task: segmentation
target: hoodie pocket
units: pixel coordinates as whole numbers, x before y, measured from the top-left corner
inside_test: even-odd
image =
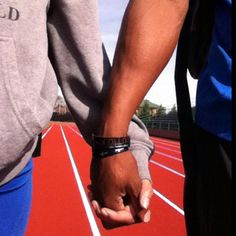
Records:
[[[28,104],[27,98],[25,96],[24,90],[17,66],[16,56],[14,40],[12,38],[4,37],[0,37],[0,113],[1,117],[0,128],[0,170],[2,169],[19,158],[21,158],[29,147],[29,144],[36,135],[40,132],[41,128],[37,120]]]

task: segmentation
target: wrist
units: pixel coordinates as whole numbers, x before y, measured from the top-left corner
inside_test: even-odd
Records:
[[[107,137],[93,136],[92,141],[93,158],[97,159],[101,159],[122,153],[128,151],[130,146],[130,139],[128,136],[124,137]]]

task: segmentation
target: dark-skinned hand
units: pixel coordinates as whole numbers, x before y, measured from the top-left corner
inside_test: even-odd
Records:
[[[91,163],[91,170],[90,175],[92,184],[90,187],[93,197],[92,205],[98,216],[101,219],[112,227],[139,222],[148,222],[150,219],[150,210],[148,210],[149,205],[152,194],[152,186],[150,180],[141,180],[139,176],[136,161],[130,151],[113,156],[101,159],[102,160],[93,159]]]

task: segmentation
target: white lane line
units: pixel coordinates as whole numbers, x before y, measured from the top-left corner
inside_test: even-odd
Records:
[[[69,128],[75,133],[81,137],[82,138],[84,137],[78,132],[69,126],[66,126]]]
[[[75,163],[70,147],[66,138],[65,134],[61,125],[60,126],[63,138],[65,143],[69,158],[71,162],[72,167],[75,177],[77,183],[81,196],[86,212],[91,228],[92,231],[94,236],[98,236],[102,235],[100,233],[97,225],[93,214],[89,203],[83,186],[80,176]]]
[[[51,130],[52,129],[54,125],[50,126],[52,127],[49,127],[47,131],[42,135],[42,139],[44,139]]]
[[[181,151],[175,150],[172,149],[167,147],[163,146],[160,144],[155,143],[155,146],[162,149],[168,150],[172,152],[175,152],[181,154]]]
[[[185,213],[184,213],[183,209],[182,209],[168,199],[159,192],[158,191],[154,189],[154,191],[153,189],[155,195],[156,195],[164,201],[173,208],[177,211],[184,216]]]
[[[174,156],[164,153],[163,152],[155,151],[155,153],[163,156],[177,161],[182,162],[183,162],[183,160]]]
[[[158,166],[171,172],[175,174],[184,178],[185,178],[185,175],[182,174],[166,166],[152,160],[149,162],[153,163],[153,164]]]

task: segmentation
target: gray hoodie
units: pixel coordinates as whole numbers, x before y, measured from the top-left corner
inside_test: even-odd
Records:
[[[31,157],[36,145],[38,135],[50,120],[57,95],[57,83],[61,87],[67,103],[80,130],[88,143],[90,143],[91,134],[96,132],[99,125],[100,116],[107,89],[110,70],[110,65],[101,41],[96,0],[42,0],[38,1],[18,0],[0,0],[0,112],[1,116],[0,129],[0,186],[15,177],[24,167]],[[148,170],[148,161],[153,149],[153,145],[149,138],[146,128],[138,118],[134,117],[130,125],[129,132],[131,139],[131,149],[138,162],[139,171],[141,178],[150,178]]]

